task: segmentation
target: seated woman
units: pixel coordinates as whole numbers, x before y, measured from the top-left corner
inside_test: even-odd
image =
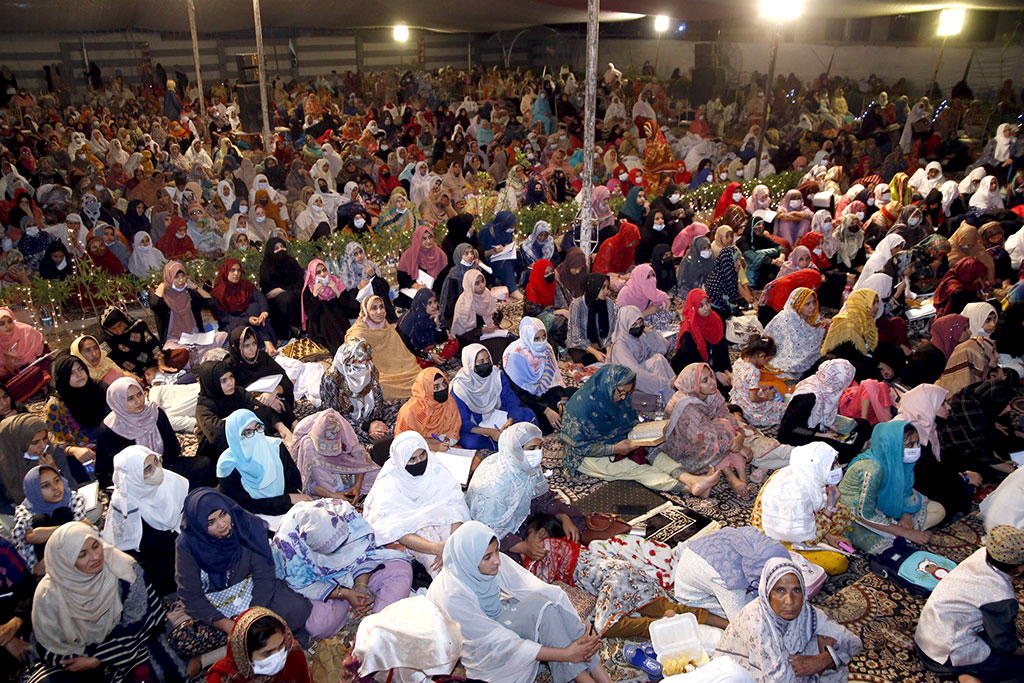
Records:
[[[529,423],[518,422],[502,430],[498,443],[498,452],[484,460],[474,473],[466,492],[466,499],[472,518],[492,528],[499,541],[499,549],[521,563],[524,555],[535,561],[541,560],[546,553],[539,542],[528,540],[527,519],[535,515],[549,515],[558,519],[565,535],[572,541],[579,542],[581,530],[586,530],[586,518],[573,507],[561,501],[555,492],[550,490],[542,472],[542,434],[537,426]]]
[[[677,286],[680,293],[701,288],[713,269],[715,260],[710,240],[704,235],[693,237],[682,256],[676,271]],[[695,223],[680,232],[680,237],[686,234],[688,229],[700,224]],[[705,233],[708,228],[704,227]]]
[[[420,270],[433,278],[437,278],[448,264],[448,257],[435,241],[433,229],[427,225],[420,225],[415,230],[411,239],[410,246],[401,254],[396,273],[399,288],[419,288],[424,286],[417,282]]]
[[[612,342],[608,350],[607,362],[628,367],[636,374],[637,389],[643,393],[660,396],[663,407],[671,393],[674,374],[665,354],[668,349],[668,342],[661,333],[650,329],[646,329],[645,320],[640,309],[631,305],[619,306]]]
[[[127,314],[111,305],[103,312],[100,322],[103,333],[98,338],[100,348],[115,364],[126,372],[144,378],[147,369],[152,368],[172,374],[184,367],[187,363],[189,354],[183,349],[164,352],[159,341],[153,334],[145,321],[130,318]]]
[[[362,245],[357,242],[349,242],[345,248],[345,253],[339,267],[339,276],[347,289],[358,292],[369,285],[373,293],[383,298],[386,304],[390,303],[389,291],[390,285],[381,273],[377,265],[368,258]],[[388,322],[394,322],[397,318],[392,306],[388,311]]]
[[[427,442],[432,450],[446,450],[458,443],[460,437],[461,421],[459,409],[449,390],[449,384],[444,374],[436,368],[427,368],[422,370],[413,387],[411,398],[403,404],[399,411],[395,427],[395,433],[410,431],[418,432]]]
[[[480,342],[496,357],[502,355],[509,343],[508,335],[481,340],[482,335],[499,332],[496,300],[487,287],[483,273],[474,269],[466,272],[463,279],[463,287],[455,305],[451,331],[461,347]]]
[[[226,361],[204,361],[199,368],[200,392],[196,408],[196,422],[199,429],[197,455],[203,455],[215,460],[229,447],[225,432],[225,421],[235,410],[244,409],[253,411],[264,425],[270,425],[281,438],[291,438],[290,426],[284,423],[274,410],[257,401],[249,392],[236,384],[229,365]]]
[[[843,471],[838,467],[835,448],[820,442],[812,442],[792,450],[789,464],[771,475],[760,490],[751,513],[751,524],[772,538],[782,542],[788,549],[794,546],[813,546],[823,542],[838,548],[840,543],[849,544],[848,536],[853,523],[853,514],[848,506],[838,501],[837,486]],[[795,550],[811,562],[820,566],[830,575],[843,574],[848,568],[847,557],[838,551],[820,550]]]
[[[179,531],[184,501],[189,489],[189,481],[183,477],[162,467],[160,456],[143,445],[128,446],[114,457],[113,489],[102,535],[103,539],[116,548],[130,554],[142,567],[158,596],[166,596],[176,591],[174,568],[167,560],[174,552],[175,542]]]
[[[370,346],[363,338],[353,338],[338,348],[330,367],[323,375],[320,389],[322,408],[335,410],[351,425],[362,444],[367,445],[388,435],[390,431],[388,425],[394,423],[400,406],[395,402],[385,404],[384,395]]]
[[[331,498],[342,499],[355,503],[370,490],[380,468],[371,461],[366,450],[360,443],[351,425],[334,409],[326,408],[301,420],[295,427],[293,443],[290,450],[302,481],[302,492],[315,498]]]
[[[870,356],[878,345],[878,330],[875,320],[881,308],[881,302],[876,292],[870,289],[860,289],[850,293],[841,311],[833,318],[821,347],[821,353],[832,358],[845,359],[854,366],[856,379],[875,378],[879,376],[879,360]]]
[[[785,308],[785,304],[793,291],[800,288],[808,288],[815,292],[816,304],[819,302],[817,294],[822,284],[822,276],[816,269],[808,268],[799,270],[771,281],[762,292],[758,303],[757,314],[758,320],[766,327]]]
[[[495,533],[481,522],[469,521],[454,533],[444,549],[444,567],[430,586],[427,596],[445,616],[459,623],[463,638],[462,662],[469,677],[484,680],[503,680],[519,683],[536,680],[540,662],[548,662],[554,682],[609,683],[610,679],[597,658],[598,635],[585,635],[584,627],[564,592],[536,578],[516,563],[501,557]],[[509,597],[503,602],[502,593]]]
[[[726,527],[687,542],[675,566],[673,592],[676,600],[684,604],[703,609],[728,620],[735,619],[741,609],[757,597],[752,588],[758,582],[766,562],[773,558],[788,559],[790,554],[783,545],[752,526]]]
[[[952,396],[969,386],[990,379],[999,369],[999,355],[991,336],[996,327],[999,314],[991,304],[978,302],[967,304],[962,313],[969,320],[970,339],[957,345],[947,361],[946,368],[936,384],[947,390]]]
[[[16,321],[10,308],[2,307],[0,311],[0,351],[3,355],[0,367],[0,381],[17,401],[24,401],[37,392],[46,382],[45,367],[34,363],[46,352],[46,345],[42,334],[30,325]]]
[[[985,288],[985,279],[987,271],[984,263],[974,257],[968,257],[960,260],[946,272],[936,287],[933,297],[933,304],[936,309],[936,315],[940,317],[960,311],[969,303],[983,301],[984,297],[982,293]]]
[[[221,330],[230,333],[236,329],[244,326],[251,329],[268,353],[274,352],[278,338],[272,326],[268,321],[270,313],[266,297],[250,282],[244,276],[242,265],[237,259],[229,258],[223,261],[218,270],[211,293],[215,304],[214,309]]]
[[[670,311],[671,301],[669,295],[659,289],[653,267],[649,264],[643,263],[634,268],[629,279],[616,297],[616,302],[620,308],[631,305],[639,309],[650,328],[660,330],[672,328],[672,315]]]
[[[732,243],[733,236],[730,228],[724,226],[719,228],[719,232],[728,231],[725,243],[717,254],[712,271],[705,280],[704,287],[711,302],[712,308],[726,318],[740,315],[742,311],[753,306],[756,302],[748,287],[745,272],[745,263],[738,249]],[[716,245],[720,239],[720,235],[716,235]]]
[[[743,454],[743,436],[734,423],[723,396],[719,391],[711,367],[704,363],[695,363],[683,369],[672,385],[677,389],[666,405],[666,414],[671,417],[665,433],[664,453],[688,472],[707,472],[712,476],[722,473],[740,499],[748,499],[750,491],[747,481],[746,460]]]
[[[251,607],[243,612],[235,621],[230,620],[227,654],[209,669],[206,679],[208,683],[306,683],[311,681],[305,652],[299,643],[294,639],[287,623],[272,610],[262,607]]]
[[[90,447],[95,444],[102,429],[102,422],[109,410],[105,400],[105,387],[91,379],[83,362],[70,354],[58,354],[52,366],[53,383],[56,394],[51,396],[45,407],[46,428],[51,434],[53,441],[68,447]],[[88,455],[80,452],[75,455],[80,459]]]
[[[361,339],[369,345],[376,368],[384,400],[391,401],[409,398],[414,382],[422,369],[403,342],[394,325],[386,321],[386,309],[382,298],[374,294],[362,300],[359,317],[346,334],[346,343]]]
[[[567,348],[573,362],[586,365],[605,361],[608,346],[614,333],[618,307],[610,297],[610,281],[608,275],[597,273],[583,275],[582,282],[583,295],[573,299],[569,305],[567,340]]]
[[[943,454],[943,461],[962,472],[970,470],[978,473],[984,482],[996,484],[1015,469],[1008,456],[1018,448],[1014,420],[1009,414],[1009,404],[1017,395],[1017,388],[1008,380],[988,380],[967,387],[951,397],[949,416],[939,425],[938,436]]]
[[[520,322],[518,339],[507,347],[502,357],[503,369],[512,383],[512,388],[524,406],[530,409],[536,417],[537,423],[546,435],[560,428],[564,403],[573,392],[565,386],[555,352],[547,341],[546,332],[541,322],[537,318],[523,317]]]
[[[536,423],[536,418],[530,409],[522,406],[507,377],[501,368],[495,366],[487,349],[482,344],[473,344],[462,350],[462,367],[452,379],[450,387],[452,396],[459,410],[461,421],[459,444],[463,448],[494,450],[497,446],[501,432],[517,422]],[[499,428],[480,426],[496,411],[503,411],[508,418]]]
[[[639,245],[641,237],[639,228],[631,222],[623,221],[614,235],[602,242],[593,262],[592,272],[608,275],[628,273],[635,264],[635,249]]]
[[[815,374],[808,377],[796,385],[780,421],[778,438],[781,443],[798,446],[817,441],[825,443],[837,450],[841,464],[847,462],[859,453],[870,436],[870,425],[865,421],[858,420],[852,430],[838,423],[848,419],[838,416],[839,403],[842,393],[853,381],[855,372],[851,363],[843,359],[832,359],[822,363]],[[840,429],[844,432],[856,431],[857,437],[851,442],[843,440]]]
[[[81,335],[73,341],[70,347],[71,354],[83,362],[92,380],[105,388],[118,378],[125,377],[126,373],[113,362],[103,351],[96,338],[90,335]]]
[[[305,278],[301,296],[302,326],[310,338],[333,353],[344,342],[349,326],[349,319],[356,315],[355,292],[347,290],[340,279],[330,274],[324,261],[320,259],[314,259],[307,265]]]
[[[442,320],[446,326],[450,327],[454,315],[455,305],[462,292],[464,275],[471,270],[480,270],[481,263],[476,251],[470,244],[464,242],[458,244],[454,249],[452,266],[445,272],[439,292],[439,308]]]
[[[295,258],[289,254],[285,241],[279,237],[272,237],[265,242],[260,269],[260,289],[268,301],[270,323],[279,339],[287,339],[296,336],[302,322],[301,307],[305,271]]]
[[[577,472],[603,480],[633,480],[657,491],[684,492],[705,497],[721,476],[720,470],[700,477],[689,473],[658,447],[652,455],[647,449],[639,449],[626,437],[640,419],[629,401],[635,386],[635,373],[630,369],[616,365],[604,365],[568,400],[559,436],[567,448],[561,465],[570,476]]]
[[[132,445],[142,446],[160,456],[163,467],[187,479],[190,487],[204,486],[215,482],[214,459],[198,454],[192,457],[183,457],[181,445],[163,408],[148,400],[144,390],[137,380],[126,377],[115,381],[106,391],[106,401],[111,411],[104,419],[102,429],[97,440],[95,474],[102,488],[110,487],[113,479],[115,455]]]
[[[364,504],[363,515],[373,528],[376,544],[385,545],[397,542],[402,544],[409,556],[417,561],[434,577],[442,568],[442,554],[451,533],[470,517],[461,488],[445,466],[431,457],[426,440],[418,433],[409,431],[397,434],[390,446],[390,457],[384,464]]]
[[[281,378],[276,388],[270,392],[260,392],[253,394],[255,399],[273,410],[288,424],[294,423],[294,384],[283,369],[259,343],[258,328],[246,325],[233,329],[229,337],[229,350],[230,354],[229,367],[237,383],[243,387],[247,387],[258,380],[279,374]]]
[[[14,505],[25,499],[26,495],[22,483],[29,470],[37,464],[55,467],[69,483],[71,490],[77,490],[79,486],[91,481],[92,477],[85,468],[79,458],[86,462],[94,457],[91,449],[78,446],[66,446],[55,441],[51,443],[46,422],[38,414],[25,413],[11,416],[0,422],[0,452],[7,454],[24,454],[24,457],[0,457],[0,474],[7,499]]]
[[[821,683],[839,683],[847,680],[849,663],[862,649],[861,639],[832,620],[820,609],[809,604],[801,569],[788,558],[772,558],[766,562],[760,579],[756,600],[743,607],[727,628],[718,644],[715,656],[729,656],[754,675],[758,683],[799,679],[805,676]]]
[[[807,287],[799,287],[794,289],[787,299],[783,310],[770,321],[765,328],[765,334],[774,340],[777,346],[777,352],[771,362],[771,367],[781,374],[791,377],[800,377],[811,368],[821,355],[821,346],[826,333],[826,329],[820,317],[818,302],[814,290]]]
[[[842,394],[840,400],[839,414],[846,417],[863,420],[873,426],[878,423],[887,421],[893,418],[893,405],[895,390],[883,381],[866,379],[858,383],[854,381]]]
[[[4,538],[0,538],[0,587],[4,591],[0,596],[0,626],[8,635],[8,640],[0,651],[0,664],[7,673],[10,681],[24,680],[29,660],[28,655],[32,651],[31,640],[31,617],[33,596],[36,585],[36,579],[27,566],[25,561],[12,542]]]
[[[68,522],[85,520],[84,498],[74,490],[54,465],[41,464],[30,469],[23,479],[24,501],[15,508],[14,523],[10,536],[30,571],[43,559],[46,542],[58,527]]]
[[[480,230],[479,237],[481,248],[481,258],[485,259],[494,272],[494,277],[496,281],[508,288],[510,300],[517,301],[523,298],[522,293],[518,291],[517,278],[517,258],[498,259],[494,258],[508,249],[510,244],[514,246],[514,229],[517,222],[516,214],[508,211],[499,211],[495,216],[492,222],[486,225]],[[464,280],[464,292],[466,287]]]
[[[217,461],[216,471],[220,490],[254,514],[272,516],[285,514],[295,503],[312,500],[311,496],[300,493],[302,486],[301,476],[282,439],[265,436],[264,425],[251,410],[237,409],[225,421],[225,434],[228,446]]]
[[[40,661],[30,675],[30,680],[42,682],[68,680],[69,671],[75,681],[130,681],[135,679],[137,669],[144,665],[163,674],[169,681],[197,676],[201,669],[199,657],[183,661],[165,636],[165,609],[141,567],[127,554],[103,542],[94,528],[86,522],[72,522],[59,527],[50,538],[45,555],[47,572],[36,589],[32,611],[33,633],[39,644]]]
[[[849,537],[854,547],[867,554],[881,553],[891,547],[895,537],[901,537],[917,545],[927,544],[931,536],[927,531],[943,520],[946,512],[939,503],[929,500],[914,489],[914,466],[921,454],[918,432],[910,423],[895,420],[876,425],[872,432],[870,448],[852,461],[846,469],[839,487],[840,500],[851,510],[859,522],[851,529]],[[881,530],[885,535],[876,533],[872,529]]]
[[[213,627],[227,634],[232,633],[236,618],[252,607],[262,607],[272,610],[297,633],[301,631],[310,613],[310,603],[289,588],[283,580],[276,578],[273,554],[269,545],[267,523],[247,512],[226,495],[210,488],[204,487],[191,491],[185,500],[182,527],[176,543],[175,570],[179,596],[187,614],[204,633],[205,638],[209,638],[208,627]]]
[[[414,296],[409,309],[398,321],[396,328],[407,349],[418,358],[419,364],[425,367],[430,364],[441,365],[457,353],[459,345],[452,334],[442,326],[437,296],[430,289],[422,288]]]
[[[199,362],[208,350],[215,348],[224,348],[227,343],[227,333],[220,331],[216,333],[212,345],[181,344],[180,340],[181,334],[202,332],[203,319],[202,314],[203,309],[213,309],[214,301],[210,294],[190,280],[183,266],[178,261],[169,261],[164,268],[164,279],[156,288],[151,298],[151,306],[157,326],[158,337],[163,340],[164,350],[183,349],[189,351],[193,365]]]
[[[748,338],[740,352],[740,356],[733,365],[732,386],[729,396],[730,402],[741,409],[745,419],[748,423],[757,427],[765,427],[777,425],[785,409],[784,397],[789,391],[789,386],[777,378],[765,367],[773,362],[777,352],[775,341],[769,336],[752,334]]]
[[[27,413],[28,409],[25,405],[15,400],[11,394],[3,384],[0,384],[0,421],[17,414]]]
[[[692,363],[708,363],[715,373],[720,387],[728,388],[731,384],[731,365],[723,320],[719,314],[713,310],[710,300],[704,290],[696,289],[688,293],[682,309],[682,320],[678,336],[676,351],[671,362],[673,370],[678,373]]]
[[[331,638],[348,623],[350,614],[358,619],[372,612],[377,613],[392,603],[409,596],[412,579],[412,567],[402,551],[384,548],[377,543],[373,530],[363,517],[346,501],[323,499],[295,505],[284,517],[271,542],[276,562],[283,579],[291,589],[311,602],[311,611],[305,627],[312,638]]]

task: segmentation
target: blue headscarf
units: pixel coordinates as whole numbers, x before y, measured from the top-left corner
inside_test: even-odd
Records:
[[[890,518],[898,520],[904,513],[913,513],[920,509],[920,498],[915,496],[914,487],[914,463],[903,463],[904,439],[905,428],[913,426],[907,422],[894,420],[877,424],[872,431],[870,448],[852,460],[850,466],[861,460],[869,459],[878,463],[882,470],[883,477],[876,504],[877,509]],[[917,497],[916,504],[907,502]]]
[[[644,189],[638,185],[630,189],[624,204],[620,209],[620,213],[628,218],[633,224],[640,225],[644,223],[643,209],[637,202],[638,194]]]
[[[57,468],[46,465],[34,467],[27,472],[23,480],[23,488],[25,495],[24,505],[33,513],[50,515],[59,508],[66,507],[70,508],[72,499],[71,489],[67,480],[62,476]],[[63,486],[64,494],[62,500],[56,503],[47,502],[43,497],[40,486],[40,479],[43,468],[56,472]]]
[[[243,547],[273,563],[273,559],[268,538],[268,526],[263,520],[246,511],[230,498],[210,487],[201,487],[190,492],[185,499],[183,507],[183,521],[180,534],[176,543],[176,548],[187,550],[194,558],[198,565],[209,576],[213,590],[222,590],[226,585],[228,571],[240,561]],[[230,514],[232,525],[231,533],[226,538],[217,538],[208,533],[208,516],[217,509]]]
[[[221,455],[216,465],[216,475],[221,478],[227,476],[233,471],[238,471],[244,488],[252,498],[257,499],[276,497],[284,493],[284,478],[283,465],[280,458],[280,439],[267,436],[260,431],[248,438],[243,438],[241,433],[252,422],[262,423],[254,412],[247,409],[238,409],[229,415],[225,424],[225,431],[228,447]]]
[[[469,521],[462,524],[448,539],[444,546],[442,558],[444,567],[442,571],[447,573],[471,590],[476,596],[480,607],[487,616],[493,619],[501,615],[504,610],[500,600],[500,592],[497,582],[497,575],[486,575],[480,572],[479,565],[490,543],[497,538],[495,532],[484,524],[477,521]]]
[[[516,215],[508,211],[499,211],[492,222],[488,224],[481,230],[480,237],[481,245],[487,250],[493,249],[497,247],[509,244],[514,239],[514,227],[517,221]]]
[[[576,391],[567,403],[562,416],[561,438],[567,447],[562,466],[569,474],[574,474],[583,458],[598,444],[612,444],[624,439],[638,420],[637,414],[629,400],[615,401],[613,396],[616,388],[635,382],[636,372],[622,365],[604,365]]]

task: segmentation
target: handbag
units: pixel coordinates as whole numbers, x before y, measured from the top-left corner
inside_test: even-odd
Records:
[[[587,546],[594,540],[607,540],[617,535],[629,533],[632,529],[630,525],[623,521],[616,515],[601,513],[595,513],[586,516],[586,528],[581,531],[581,544]]]

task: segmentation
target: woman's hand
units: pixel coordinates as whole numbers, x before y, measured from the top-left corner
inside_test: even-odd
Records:
[[[13,658],[20,662],[24,662],[27,661],[27,657],[30,650],[29,644],[20,638],[15,637],[11,639],[6,643],[3,646]]]
[[[0,646],[6,647],[9,642],[15,638],[17,631],[23,626],[23,620],[18,617],[14,617],[0,627]]]
[[[561,425],[562,421],[562,416],[557,412],[550,408],[545,408],[544,413],[549,422],[554,429],[559,429]]]
[[[627,455],[634,450],[634,447],[629,439],[624,439],[613,445],[613,454],[624,456]]]
[[[826,533],[824,539],[831,547],[839,548],[842,543],[852,547],[852,542],[848,538],[844,536]]]
[[[156,287],[154,291],[155,295],[162,298],[164,295],[166,287],[166,282],[160,282]]]
[[[70,446],[64,450],[81,462],[86,463],[95,460],[95,452],[91,449],[86,447]]]
[[[798,678],[810,677],[820,673],[835,665],[830,655],[827,651],[818,655],[789,655],[790,663],[793,670]]]
[[[376,440],[385,438],[389,435],[389,430],[387,426],[384,422],[377,420],[371,422],[368,432],[371,438]]]
[[[366,278],[365,278],[361,280],[360,281],[358,286],[360,290],[361,289],[365,287],[365,286],[369,284],[370,280]]]
[[[563,528],[566,538],[575,543],[580,543],[580,532],[567,514],[562,513],[557,515],[557,516]]]
[[[495,325],[490,324],[486,325],[483,325],[481,329],[482,333],[486,334],[494,332],[500,329]]]
[[[913,529],[904,529],[897,535],[900,535],[907,540],[917,545],[927,545],[930,541],[931,537],[931,533],[926,531],[920,531]]]
[[[983,480],[980,474],[976,472],[972,471],[964,471],[962,474],[966,476],[969,484],[976,487],[981,485]]]
[[[84,657],[80,656],[65,659],[61,661],[62,666],[67,670],[73,672],[78,672],[91,670],[99,667],[103,663],[95,657]]]
[[[913,516],[908,513],[904,513],[901,517],[897,524],[901,528],[910,530],[914,529],[913,522]]]
[[[325,286],[317,281],[313,287],[313,297],[319,297]]]
[[[214,622],[213,624],[217,629],[222,631],[222,632],[230,634],[233,629],[235,623],[232,619],[228,618],[223,618]]]
[[[606,359],[606,354],[603,352],[595,348],[589,348],[588,351],[597,361],[603,363]]]
[[[592,634],[583,636],[563,650],[566,658],[565,661],[573,663],[581,663],[590,659],[599,650],[599,636]]]
[[[257,395],[257,400],[262,404],[278,413],[284,412],[284,403],[273,394],[267,393],[262,393]]]

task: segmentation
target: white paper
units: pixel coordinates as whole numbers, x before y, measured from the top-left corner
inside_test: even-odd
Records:
[[[460,485],[464,486],[468,483],[474,452],[463,449],[450,449],[445,452],[437,452],[431,451],[431,457],[439,462],[446,467]]]
[[[661,332],[661,333],[665,339],[669,339],[676,335],[678,331],[679,330],[665,330]]]
[[[98,498],[99,483],[95,481],[80,487],[77,491],[83,500],[83,506],[86,511],[96,507]]]
[[[497,409],[484,418],[480,423],[479,426],[485,428],[501,429],[508,420],[508,416],[507,412],[499,409]]]
[[[502,251],[496,254],[489,259],[492,262],[515,259],[517,249],[515,243],[513,242],[505,246]]]
[[[356,295],[356,301],[361,303],[364,299],[373,294],[372,281],[364,287],[359,290]]]
[[[932,302],[929,301],[918,307],[908,307],[906,314],[908,320],[916,320],[935,316],[937,312]]]
[[[195,333],[184,333],[180,335],[178,342],[183,345],[189,345],[193,344],[197,346],[205,346],[214,344],[216,332],[210,331],[211,332]]]
[[[251,393],[270,393],[274,392],[281,382],[283,374],[273,374],[258,379],[245,388]]]
[[[405,288],[399,290],[401,294],[405,295],[410,299],[414,298],[418,290],[414,288]]]
[[[429,289],[433,287],[435,280],[435,278],[426,272],[421,269],[418,271],[418,275],[416,281],[418,283]]]
[[[1010,454],[1010,460],[1018,467],[1024,466],[1024,451],[1018,451]]]
[[[486,264],[481,262],[477,266],[479,269],[489,274],[493,274],[493,269],[491,268]]]
[[[760,217],[767,223],[773,222],[778,214],[777,212],[770,209],[761,209],[756,211],[751,215],[754,217]]]
[[[509,336],[509,331],[505,329],[499,329],[494,331],[486,333],[481,334],[480,341],[496,338],[505,338]]]
[[[854,522],[866,529],[886,539],[896,539],[895,535],[883,530],[870,525],[866,520],[855,518]]]

